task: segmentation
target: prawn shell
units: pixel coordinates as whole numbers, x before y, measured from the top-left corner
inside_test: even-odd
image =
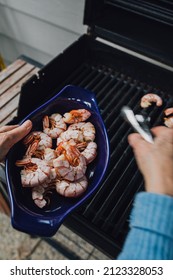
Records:
[[[36,158],[28,158],[30,159],[25,158],[24,160],[19,161],[21,166],[25,166],[25,168],[21,170],[20,175],[21,173],[21,182],[23,187],[35,187],[41,185],[50,181],[51,168],[47,163],[46,161]],[[28,164],[35,164],[33,165],[35,166],[27,168]]]
[[[165,115],[168,116],[172,114],[173,114],[173,107],[172,107],[165,109],[164,112]]]
[[[153,102],[156,103],[156,106],[162,106],[163,102],[161,97],[159,95],[152,93],[147,93],[149,94],[145,94],[141,99],[141,101],[140,105],[142,108],[146,108],[152,105]]]
[[[164,118],[164,122],[165,126],[167,126],[169,128],[173,128],[173,116],[168,117]]]
[[[87,120],[91,115],[90,111],[89,111],[85,109],[78,109],[74,110],[74,109],[69,112],[65,113],[63,119],[65,123],[70,124],[82,122]]]
[[[83,176],[83,177],[79,179],[72,182],[70,182],[66,180],[62,180],[57,182],[56,185],[56,191],[61,195],[67,197],[73,198],[81,196],[86,190],[88,185],[88,181],[86,177],[87,176]]]

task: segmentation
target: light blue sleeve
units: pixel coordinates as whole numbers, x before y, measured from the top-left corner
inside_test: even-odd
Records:
[[[130,230],[128,234],[122,251],[118,257],[119,260],[173,260],[173,198],[169,196],[165,195],[153,194],[155,193],[140,192],[142,193],[137,194],[135,199],[134,204],[130,218]]]

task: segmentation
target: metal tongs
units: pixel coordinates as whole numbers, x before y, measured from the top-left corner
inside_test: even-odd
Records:
[[[129,123],[133,128],[133,129],[141,135],[144,139],[150,143],[154,144],[153,137],[153,136],[148,126],[146,118],[141,114],[135,116],[133,111],[130,107],[126,106],[123,106],[121,110],[121,113],[124,119],[129,122]]]

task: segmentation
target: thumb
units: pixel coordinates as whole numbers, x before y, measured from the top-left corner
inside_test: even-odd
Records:
[[[12,146],[19,141],[29,133],[32,127],[32,122],[29,120],[26,121],[21,125],[7,132],[7,141],[8,141],[10,146]]]
[[[29,120],[28,120],[21,125],[14,128],[13,126],[11,129],[12,130],[8,130],[4,132],[2,132],[0,134],[0,161],[4,159],[6,155],[12,146],[15,144],[29,133],[32,127],[32,122]]]

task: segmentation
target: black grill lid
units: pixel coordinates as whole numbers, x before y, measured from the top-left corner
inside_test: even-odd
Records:
[[[94,36],[103,38],[137,52],[157,60],[173,67],[173,42],[172,38],[173,30],[173,4],[172,0],[125,0],[86,0],[85,4],[84,23],[90,27],[90,30]]]

